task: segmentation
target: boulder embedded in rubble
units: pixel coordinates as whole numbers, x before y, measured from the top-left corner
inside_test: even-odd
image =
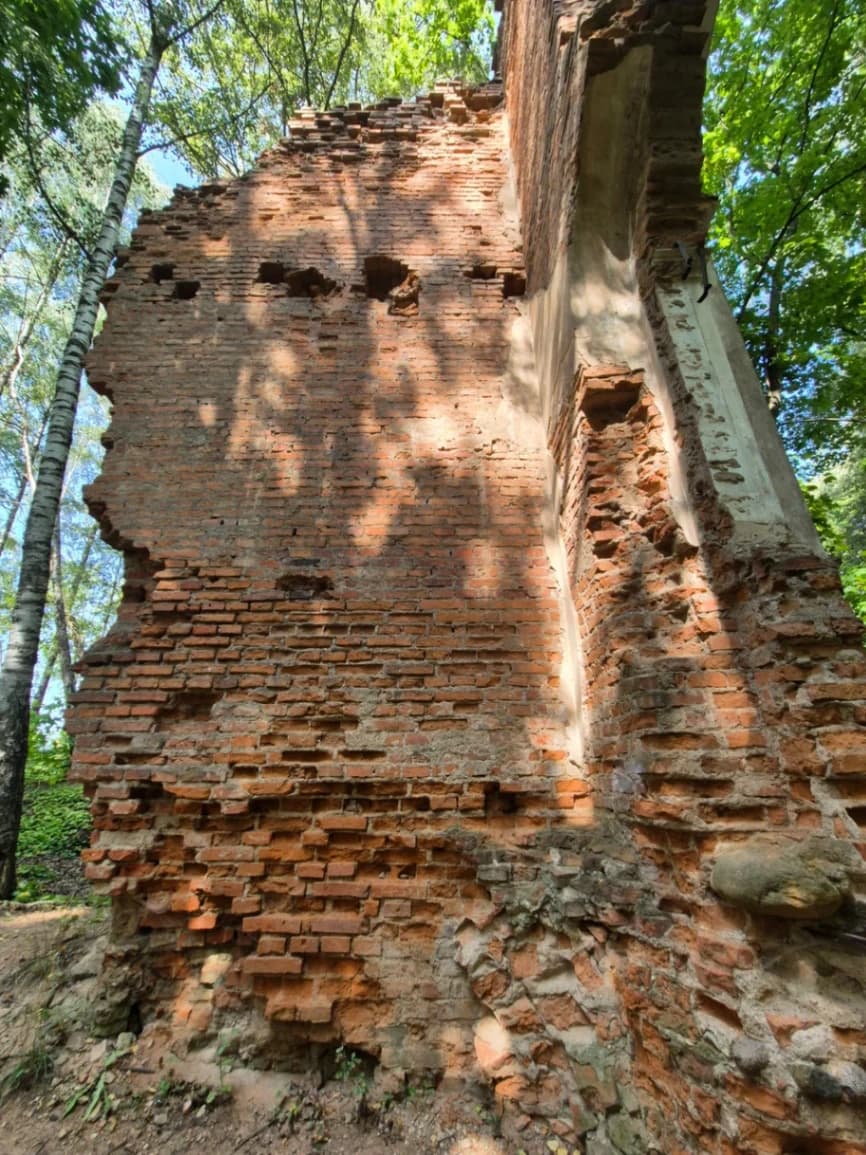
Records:
[[[777,843],[757,839],[720,855],[713,868],[710,885],[721,898],[754,913],[789,919],[808,920],[827,918],[834,915],[851,889],[846,869],[847,847],[830,839],[809,839],[799,843]]]

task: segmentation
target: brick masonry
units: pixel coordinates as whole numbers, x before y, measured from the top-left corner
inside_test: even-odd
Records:
[[[706,300],[698,255],[711,207],[700,194],[700,110],[709,5],[512,0],[506,7],[500,52],[506,88],[441,85],[424,100],[305,114],[246,179],[177,192],[168,210],[144,217],[107,290],[108,320],[89,363],[90,381],[115,403],[104,470],[87,500],[127,563],[123,602],[113,630],[86,658],[74,708],[75,772],[93,797],[96,834],[84,858],[95,887],[113,898],[114,924],[99,1010],[109,1029],[125,1027],[132,1005],[189,1040],[239,1028],[259,1061],[356,1046],[394,1076],[429,1072],[490,1083],[512,1129],[540,1128],[596,1155],[866,1153],[866,981],[863,974],[866,673],[858,628],[806,520],[717,285]]]

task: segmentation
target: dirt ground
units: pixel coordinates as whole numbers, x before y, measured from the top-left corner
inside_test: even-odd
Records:
[[[323,1084],[320,1078],[234,1068],[199,1057],[175,1057],[156,1028],[103,1041],[90,1037],[84,1025],[104,942],[104,915],[86,908],[24,909],[0,905],[0,1074],[5,1092],[0,1106],[0,1150],[6,1155],[168,1155],[200,1151],[221,1155],[249,1152],[290,1155],[498,1155],[573,1154],[555,1142],[522,1141],[521,1146],[503,1139],[488,1101],[468,1094],[422,1087],[378,1099],[361,1070],[349,1061],[339,1077]]]

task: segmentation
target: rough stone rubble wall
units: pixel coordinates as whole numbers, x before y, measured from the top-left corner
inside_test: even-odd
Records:
[[[118,623],[88,658],[74,713],[76,772],[93,794],[96,829],[87,874],[113,899],[114,929],[101,1012],[123,1026],[132,1001],[192,1037],[242,1025],[250,1048],[278,1057],[345,1044],[365,1050],[390,1074],[431,1071],[489,1080],[513,1127],[536,1123],[598,1155],[689,1152],[842,1155],[862,1147],[866,1013],[859,942],[866,679],[857,629],[798,506],[717,289],[699,306],[700,279],[680,280],[679,239],[694,253],[709,214],[699,186],[700,101],[709,18],[703,3],[512,2],[504,15],[507,125],[496,85],[471,93],[443,85],[429,100],[305,116],[247,179],[178,193],[167,211],[145,218],[108,289],[109,317],[90,364],[91,381],[115,402],[104,473],[88,497],[107,537],[126,553],[127,578]],[[739,843],[751,878],[764,863],[775,904],[737,892]],[[524,242],[522,249],[509,182],[509,130]]]

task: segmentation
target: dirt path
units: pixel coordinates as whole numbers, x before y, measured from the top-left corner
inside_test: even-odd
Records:
[[[420,1089],[393,1100],[376,1101],[362,1074],[353,1070],[321,1087],[317,1079],[243,1069],[223,1070],[198,1058],[178,1059],[166,1050],[158,1030],[99,1041],[83,1028],[104,941],[104,915],[87,909],[16,909],[10,904],[0,908],[0,1077],[23,1085],[7,1094],[0,1108],[0,1150],[6,1155],[176,1155],[204,1150],[210,1155],[269,1155],[515,1155],[519,1152],[572,1155],[572,1150],[536,1141],[517,1146],[501,1138],[489,1105],[470,1095]]]

